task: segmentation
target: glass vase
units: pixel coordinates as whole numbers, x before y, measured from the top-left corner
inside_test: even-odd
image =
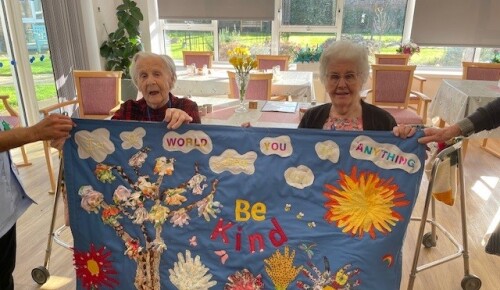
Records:
[[[241,113],[249,111],[245,103],[246,94],[250,76],[249,72],[236,72],[235,77],[236,83],[238,88],[239,98],[240,103],[238,107],[234,112]]]

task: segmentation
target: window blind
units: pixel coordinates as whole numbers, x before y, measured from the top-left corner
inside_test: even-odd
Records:
[[[416,0],[412,30],[411,35],[411,39],[420,45],[439,45],[452,46],[475,47],[500,47],[500,0],[495,0]]]
[[[233,19],[238,20],[242,19],[261,20],[274,20],[274,4],[275,0],[186,0],[182,1],[176,0],[158,0],[158,10],[160,19],[213,19],[217,20],[222,19]]]

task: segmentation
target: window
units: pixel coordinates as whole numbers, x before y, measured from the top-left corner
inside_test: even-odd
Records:
[[[395,53],[403,39],[405,21],[414,15],[406,15],[408,3],[415,2],[410,0],[346,0],[342,1],[332,0],[276,0],[275,21],[249,20],[171,20],[165,21],[165,51],[177,59],[182,59],[182,50],[214,50],[215,61],[227,61],[227,50],[240,45],[248,46],[252,54],[290,54],[292,63],[295,59],[296,52],[303,48],[319,49],[339,39],[347,39],[365,44],[369,49],[371,54],[378,53]],[[420,53],[413,55],[410,62],[421,67],[460,69],[462,61],[473,61],[489,62],[493,57],[495,48],[448,47],[434,46],[432,47],[421,47]]]

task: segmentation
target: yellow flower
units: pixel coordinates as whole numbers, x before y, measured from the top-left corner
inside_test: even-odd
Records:
[[[257,67],[257,62],[254,57],[251,56],[248,47],[237,47],[232,50],[228,50],[229,62],[235,69],[238,74],[249,73],[253,69]]]

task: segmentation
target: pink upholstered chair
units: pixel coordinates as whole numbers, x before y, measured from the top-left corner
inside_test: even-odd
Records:
[[[39,110],[45,117],[54,112],[58,112],[69,108],[73,110],[77,104],[78,114],[78,118],[100,119],[104,119],[111,116],[111,111],[119,105],[121,93],[121,81],[122,71],[89,71],[75,70],[73,73],[76,92],[76,99],[59,103]],[[54,172],[50,145],[48,141],[44,141],[43,144],[52,192],[56,191],[56,178]]]
[[[272,96],[271,90],[273,74],[271,73],[253,73],[255,74],[250,74],[250,78],[247,89],[247,94],[246,98],[249,100],[265,100],[280,101],[284,101],[288,100],[288,96]],[[231,71],[227,71],[229,79],[229,98],[239,98],[239,91],[236,82],[235,73]]]
[[[183,51],[183,60],[184,66],[192,65],[194,63],[196,66],[196,68],[202,68],[206,64],[207,68],[211,68],[212,66],[213,52],[211,51]]]
[[[500,78],[500,63],[482,63],[466,62],[462,62],[463,68],[463,73],[462,78],[466,80],[483,80],[498,81]]]
[[[375,63],[385,65],[409,65],[410,54],[374,54],[375,58]],[[416,106],[416,111],[423,116],[422,107],[423,104],[420,101],[419,97],[411,93],[410,94],[410,98],[409,103]],[[413,75],[413,80],[418,82],[418,92],[424,93],[424,83],[426,82],[426,78],[417,75]]]
[[[416,95],[425,103],[424,112],[427,112],[427,104],[430,100],[427,96],[421,93],[411,91],[412,80],[416,66],[398,65],[372,65],[372,89],[367,92],[372,94],[372,103],[377,106],[381,107],[391,113],[398,124],[425,124],[426,114],[422,117],[414,111],[408,108],[410,92]]]
[[[288,55],[256,55],[257,65],[258,70],[263,70],[272,69],[274,66],[279,65],[281,71],[288,71],[289,57]]]
[[[122,71],[89,71],[75,70],[73,73],[77,97],[79,105],[78,108],[79,118],[104,119],[110,116],[110,111],[116,107],[120,103],[121,93],[121,81]]]
[[[375,63],[378,64],[399,65],[408,65],[410,55],[406,54],[374,54],[375,58]]]
[[[17,112],[12,108],[8,102],[9,95],[1,95],[0,98],[2,101],[5,109],[8,113],[8,115],[0,115],[0,123],[5,122],[9,125],[10,128],[14,128],[22,126],[21,125],[20,119]],[[24,145],[20,147],[20,148],[23,160],[23,163],[17,164],[15,165],[19,167],[31,165],[31,164],[28,160],[28,159]],[[0,124],[1,127],[3,125],[1,124]]]

